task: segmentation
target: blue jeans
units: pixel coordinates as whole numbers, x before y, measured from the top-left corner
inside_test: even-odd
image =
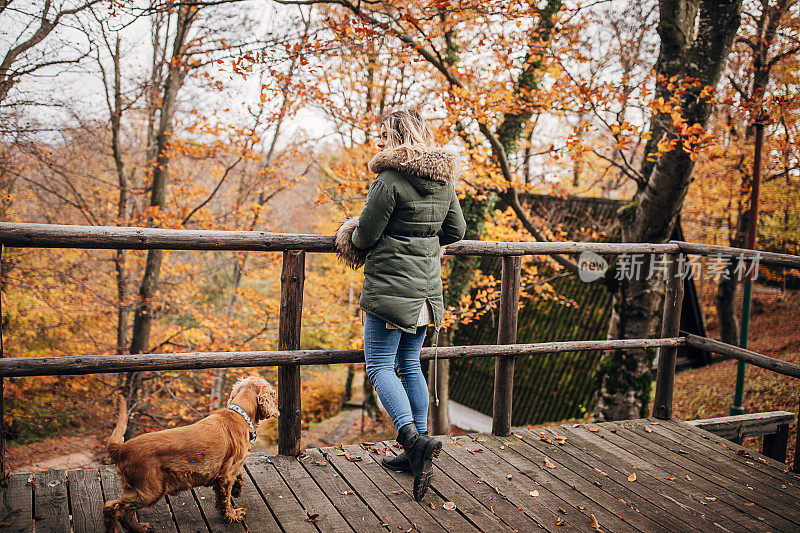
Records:
[[[427,327],[418,327],[416,334],[409,334],[396,329],[386,329],[386,322],[365,312],[364,340],[366,372],[374,387],[382,404],[398,430],[409,423],[414,423],[419,432],[427,431],[427,418],[429,399],[428,388],[420,365],[420,351],[424,341]]]

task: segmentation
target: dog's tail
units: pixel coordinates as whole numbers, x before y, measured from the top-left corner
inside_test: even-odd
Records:
[[[127,429],[128,418],[127,405],[124,395],[119,394],[118,399],[119,412],[116,426],[108,440],[107,446],[109,455],[114,463],[118,460],[120,449],[124,441],[124,435]]]

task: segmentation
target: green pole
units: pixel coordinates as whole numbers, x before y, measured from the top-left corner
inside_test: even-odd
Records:
[[[758,207],[761,175],[761,159],[763,142],[764,124],[760,115],[755,123],[755,137],[753,174],[748,222],[747,248],[755,249],[757,230]],[[747,348],[748,344],[752,291],[752,267],[744,281],[741,327],[740,334],[740,347]],[[745,363],[738,360],[734,402],[730,410],[731,415],[744,414],[743,404],[743,397],[745,374]]]

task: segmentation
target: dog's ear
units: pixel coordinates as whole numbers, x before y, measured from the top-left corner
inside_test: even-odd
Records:
[[[279,415],[277,404],[277,392],[271,385],[266,384],[259,387],[257,417],[258,419],[277,418]]]

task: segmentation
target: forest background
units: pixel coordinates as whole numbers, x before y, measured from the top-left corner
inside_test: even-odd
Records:
[[[521,241],[566,239],[564,232],[529,214],[518,198],[524,192],[616,198],[630,201],[619,213],[625,241],[666,241],[679,212],[687,241],[742,246],[753,167],[754,122],[766,124],[759,248],[800,254],[800,166],[798,72],[800,53],[800,2],[789,0],[647,2],[460,2],[240,1],[10,0],[0,4],[0,221],[68,224],[332,233],[345,218],[358,214],[372,177],[367,170],[380,116],[397,105],[416,105],[432,120],[438,142],[458,147],[465,155],[465,174],[457,188],[469,225],[468,238]],[[1,253],[4,356],[243,350],[277,349],[280,254],[266,253],[162,252],[6,249]],[[233,380],[247,369],[12,379],[5,384],[7,432],[20,444],[63,434],[103,432],[111,425],[112,394],[122,387],[135,409],[129,434],[193,421],[220,405]],[[305,348],[359,348],[362,342],[357,303],[362,277],[325,253],[308,257],[301,345]],[[597,372],[598,402],[587,409],[597,418],[631,417],[647,411],[652,353],[609,354]],[[499,280],[478,270],[475,260],[444,257],[445,340],[496,306]],[[649,336],[658,322],[659,287],[642,285],[617,288],[611,336]],[[349,373],[320,366],[303,371],[304,421],[311,424],[340,410]],[[724,339],[737,341],[736,283],[718,279],[703,285],[704,310]],[[531,257],[523,261],[523,297],[580,306],[558,294]],[[575,271],[572,261],[556,256],[549,265],[565,274]],[[763,273],[767,282],[800,273]],[[617,399],[632,389],[636,400],[622,405]],[[631,309],[645,310],[640,321],[630,320]],[[586,227],[585,240],[597,238],[596,228]]]

